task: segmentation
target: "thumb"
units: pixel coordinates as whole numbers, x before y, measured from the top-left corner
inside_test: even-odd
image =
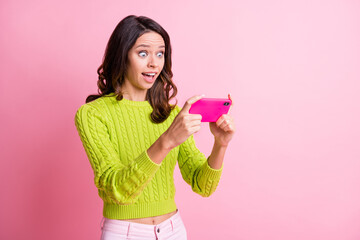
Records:
[[[188,113],[192,104],[204,97],[204,94],[200,95],[197,95],[190,98],[186,101],[181,111],[183,111],[187,113]]]

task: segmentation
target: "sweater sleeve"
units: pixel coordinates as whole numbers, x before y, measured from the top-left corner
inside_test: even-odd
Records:
[[[109,132],[103,116],[93,107],[85,104],[80,107],[76,113],[75,118],[75,124],[94,173],[94,182],[97,188],[104,191],[112,200],[119,204],[131,204],[135,202],[137,198],[145,187],[151,180],[160,166],[152,161],[145,150],[139,155],[128,165],[124,165],[121,160],[119,155],[115,150],[111,142]]]
[[[193,135],[191,135],[185,142],[180,145],[179,150],[178,160],[179,166],[183,179],[191,186],[193,191],[199,194],[204,197],[208,197],[215,191],[220,179],[222,172],[223,166],[219,169],[215,169],[211,168],[208,164],[208,160],[202,152],[196,147]]]

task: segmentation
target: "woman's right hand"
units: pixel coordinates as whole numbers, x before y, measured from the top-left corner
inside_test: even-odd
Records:
[[[186,141],[186,139],[192,135],[200,130],[200,126],[202,117],[200,114],[190,114],[189,112],[191,105],[200,99],[204,97],[204,95],[198,95],[190,98],[186,101],[183,107],[173,121],[169,128],[164,132],[164,136],[166,139],[170,149],[174,148],[182,143]]]

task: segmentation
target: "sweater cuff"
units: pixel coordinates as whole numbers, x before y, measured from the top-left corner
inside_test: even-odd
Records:
[[[136,161],[139,170],[149,175],[151,175],[153,174],[160,168],[161,164],[157,164],[151,160],[146,151],[145,149],[137,158]]]
[[[223,163],[220,169],[214,169],[209,166],[208,161],[209,158],[208,157],[206,162],[205,160],[205,162],[202,168],[203,168],[203,172],[204,176],[206,176],[207,179],[217,180],[220,179],[222,173],[223,167]]]

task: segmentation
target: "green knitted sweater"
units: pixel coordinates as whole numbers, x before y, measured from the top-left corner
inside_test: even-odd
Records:
[[[157,124],[152,122],[150,116],[152,108],[148,101],[132,101],[125,99],[117,101],[114,94],[109,94],[83,105],[77,111],[75,117],[75,124],[84,148],[94,173],[94,182],[103,201],[103,216],[112,219],[122,219],[143,218],[165,214],[176,210],[176,205],[174,200],[175,192],[173,173],[177,161],[183,179],[191,186],[193,191],[205,197],[209,196],[216,190],[223,169],[214,170],[208,165],[206,157],[196,147],[193,136],[189,137],[185,142],[171,150],[161,164],[154,163],[149,157],[146,151],[170,125],[181,109],[177,106],[163,123]]]

